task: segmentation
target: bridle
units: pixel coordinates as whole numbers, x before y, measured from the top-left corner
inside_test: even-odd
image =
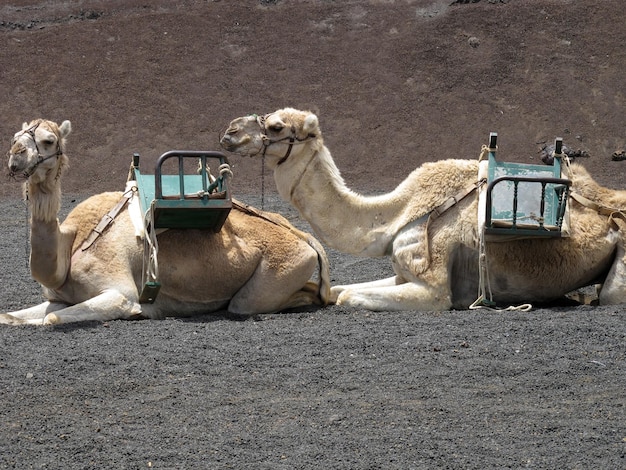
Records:
[[[264,158],[268,147],[273,144],[283,142],[288,140],[289,144],[288,148],[284,156],[278,161],[277,165],[283,164],[289,157],[292,151],[293,146],[299,144],[303,143],[317,136],[310,134],[303,138],[297,137],[295,125],[292,124],[290,129],[291,131],[290,135],[282,138],[273,140],[267,136],[266,118],[274,113],[263,116],[253,115],[255,118],[261,129],[262,133],[261,140],[262,138],[263,148],[262,156]]]
[[[23,172],[23,177],[29,178],[40,164],[52,158],[61,156],[64,153],[62,152],[60,138],[57,142],[57,148],[56,152],[48,156],[43,157],[38,146],[36,137],[35,133],[42,121],[40,121],[35,124],[29,128],[22,131],[21,135],[28,134],[33,141],[37,152],[37,160],[33,166],[27,170]],[[13,145],[17,142],[17,138],[13,138]],[[9,176],[15,176],[12,171]]]

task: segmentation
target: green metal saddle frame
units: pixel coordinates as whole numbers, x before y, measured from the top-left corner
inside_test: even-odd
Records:
[[[561,177],[562,139],[556,138],[553,165],[542,165],[501,162],[496,160],[497,133],[492,132],[489,139],[488,156],[488,183],[486,191],[485,233],[491,235],[505,235],[516,238],[546,238],[567,236],[563,229],[571,180]]]
[[[153,210],[152,221],[154,229],[166,228],[185,229],[208,229],[218,232],[225,222],[232,207],[232,202],[227,180],[219,174],[212,182],[207,167],[207,160],[217,160],[220,166],[228,163],[227,157],[222,152],[208,151],[188,151],[172,150],[160,156],[156,164],[154,175],[145,175],[141,173],[139,165],[139,155],[135,154],[133,158],[133,171],[137,186],[143,215],[149,210]],[[163,174],[163,164],[170,159],[178,159],[178,174]],[[199,163],[198,174],[185,174],[184,163],[185,159],[196,159]]]

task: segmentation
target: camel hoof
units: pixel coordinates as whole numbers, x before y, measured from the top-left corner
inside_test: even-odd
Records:
[[[47,315],[46,315],[43,321],[44,326],[45,325],[53,325],[61,323],[59,318],[56,314],[52,313],[51,313]]]

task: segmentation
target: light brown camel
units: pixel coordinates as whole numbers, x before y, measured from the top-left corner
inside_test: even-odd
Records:
[[[69,120],[60,125],[44,119],[26,123],[14,136],[8,163],[11,174],[28,178],[24,185],[30,210],[31,244],[30,266],[33,278],[42,284],[47,302],[33,307],[0,315],[0,324],[54,324],[80,321],[187,316],[226,309],[236,314],[251,314],[280,311],[288,308],[325,303],[328,295],[328,263],[319,242],[294,228],[278,214],[262,213],[258,216],[240,209],[233,209],[219,233],[206,230],[168,230],[158,236],[161,291],[153,304],[139,303],[139,292],[142,286],[143,241],[137,237],[127,209],[122,210],[113,222],[89,248],[83,249],[82,244],[102,217],[122,199],[121,191],[94,195],[78,205],[60,226],[57,217],[61,201],[60,178],[68,162],[65,152],[65,139],[72,129]],[[318,266],[318,255],[320,267],[320,286],[312,280]]]
[[[601,304],[626,303],[626,274],[623,211],[626,206],[626,192],[604,188],[595,183],[583,166],[571,165],[572,192],[596,203],[581,204],[584,198],[570,199],[570,237],[486,243],[485,258],[488,263],[488,278],[479,284],[479,234],[476,190],[438,217],[429,217],[432,211],[478,180],[478,160],[450,159],[427,163],[417,168],[393,191],[385,195],[366,196],[355,193],[346,186],[322,138],[317,116],[309,112],[286,108],[264,116],[244,116],[232,121],[221,141],[224,149],[246,156],[263,156],[272,170],[279,194],[296,207],[324,243],[343,252],[372,257],[390,256],[396,275],[392,278],[359,284],[336,286],[331,289],[331,299],[341,304],[376,310],[444,310],[452,308],[467,309],[477,299],[480,287],[489,281],[494,301],[503,304],[548,301],[561,298],[568,292],[596,282],[604,283],[598,298]],[[605,214],[615,210],[614,218]]]

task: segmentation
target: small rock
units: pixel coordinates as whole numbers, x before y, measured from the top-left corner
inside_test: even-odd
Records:
[[[468,43],[471,47],[476,48],[480,45],[480,41],[477,37],[473,36],[468,39]]]

